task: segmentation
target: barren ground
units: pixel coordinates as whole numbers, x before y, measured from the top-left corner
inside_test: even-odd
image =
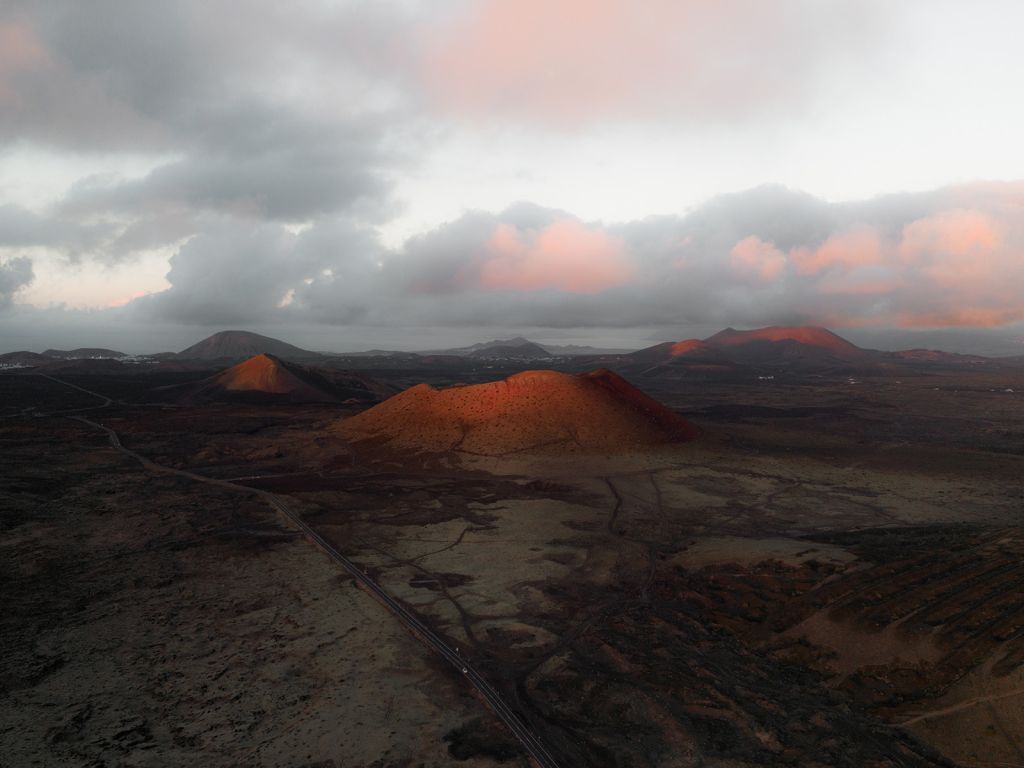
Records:
[[[752,383],[636,382],[706,430],[705,439],[672,450],[625,456],[483,458],[456,454],[414,455],[340,442],[329,426],[347,411],[314,406],[167,408],[116,403],[90,416],[117,430],[128,447],[165,464],[256,486],[297,499],[308,522],[448,637],[493,681],[567,765],[671,766],[838,765],[1024,765],[1024,399],[1024,376],[965,371],[906,379],[778,381]],[[461,681],[303,539],[296,538],[262,503],[243,495],[147,474],[81,423],[17,414],[96,405],[95,399],[33,376],[5,376],[0,431],[3,452],[3,643],[0,731],[10,765],[158,765],[200,760],[205,764],[380,766],[525,764],[517,746]],[[131,402],[145,402],[145,384],[83,377],[73,383]]]

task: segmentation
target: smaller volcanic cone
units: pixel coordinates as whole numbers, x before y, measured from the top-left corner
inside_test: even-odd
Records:
[[[358,415],[337,423],[336,430],[351,440],[373,440],[383,442],[389,448],[412,451],[439,452],[455,451],[490,456],[527,452],[620,453],[694,439],[700,430],[611,371],[602,369],[576,376],[553,371],[526,371],[496,382],[438,390],[425,384],[417,385]]]
[[[300,379],[286,367],[279,359],[267,354],[259,354],[243,362],[216,375],[213,380],[226,391],[254,391],[270,394],[289,395],[306,399],[324,399],[325,395]]]
[[[271,354],[259,354],[241,363],[220,372],[194,385],[185,385],[180,401],[191,404],[217,401],[226,402],[331,403],[353,400],[366,403],[377,402],[391,394],[394,390],[387,385],[353,373],[315,369],[282,360]]]

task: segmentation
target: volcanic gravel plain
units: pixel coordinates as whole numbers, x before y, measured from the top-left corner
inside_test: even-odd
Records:
[[[423,448],[360,436],[343,426],[366,405],[235,403],[182,406],[158,394],[211,373],[38,376],[29,370],[0,374],[0,594],[0,765],[88,765],[477,766],[530,764],[520,744],[452,666],[445,663],[248,487],[286,497],[305,522],[465,655],[564,766],[1007,766],[1024,764],[1024,379],[1020,369],[922,367],[910,375],[780,374],[715,379],[678,374],[627,379],[703,433],[696,439],[623,451],[597,444],[590,450],[522,450],[496,455],[433,442]],[[516,372],[516,367],[467,363],[466,369],[371,371],[395,387],[493,381]],[[230,482],[220,486],[162,473],[117,450],[97,424],[115,431],[125,447],[160,465]]]

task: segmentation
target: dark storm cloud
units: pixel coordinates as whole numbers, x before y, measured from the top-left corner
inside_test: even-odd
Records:
[[[227,238],[225,253],[272,221],[300,223],[332,215],[375,223],[393,214],[392,175],[407,162],[415,144],[392,86],[403,56],[394,38],[407,28],[395,7],[361,3],[309,5],[300,13],[275,2],[203,2],[147,3],[104,0],[97,2],[9,3],[0,10],[0,39],[13,43],[12,54],[0,57],[0,149],[25,143],[57,152],[134,154],[149,171],[129,178],[107,173],[78,179],[61,200],[36,216],[17,211],[0,211],[0,245],[42,245],[76,258],[84,255],[110,264],[193,238],[192,248]],[[241,297],[225,296],[225,304],[234,304]]]
[[[32,261],[26,257],[17,257],[5,260],[0,260],[0,310],[7,310],[13,302],[13,296],[17,291],[31,283],[34,277]]]
[[[101,224],[83,225],[71,221],[57,220],[28,210],[19,206],[9,204],[0,206],[0,248],[6,249],[23,247],[46,246],[63,248],[72,255],[90,249],[103,240],[110,232],[110,227]]]
[[[60,208],[63,215],[79,216],[106,212],[142,217],[185,211],[215,211],[254,218],[300,221],[317,215],[370,202],[380,203],[390,188],[382,171],[390,162],[375,145],[379,131],[365,125],[311,126],[272,115],[263,118],[278,124],[273,136],[251,137],[244,141],[199,149],[181,159],[159,166],[140,179],[112,180],[101,177],[84,179],[72,188]]]
[[[156,149],[175,151],[198,140],[207,144],[247,146],[249,137],[261,135],[265,125],[247,120],[246,109],[252,103],[278,105],[283,113],[327,106],[338,117],[366,111],[365,91],[397,75],[400,52],[392,38],[404,30],[403,20],[390,4],[305,4],[299,13],[292,6],[261,0],[239,4],[225,0],[182,0],[171,3],[142,3],[123,0],[24,2],[13,1],[0,8],[0,20],[17,49],[2,71],[5,108],[0,119],[0,139],[21,139],[73,149],[111,150]],[[210,119],[218,110],[229,119]]]
[[[202,325],[255,323],[272,318],[283,319],[317,311],[319,303],[329,304],[335,321],[360,315],[359,302],[366,302],[365,287],[373,272],[380,249],[370,234],[349,221],[335,219],[319,222],[297,234],[276,223],[241,224],[235,219],[227,218],[191,239],[174,254],[167,278],[171,285],[170,289],[136,300],[130,307],[138,318]]]

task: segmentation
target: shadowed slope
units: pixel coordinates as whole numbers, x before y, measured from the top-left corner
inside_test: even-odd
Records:
[[[492,456],[528,451],[623,452],[692,439],[700,433],[698,429],[612,372],[603,369],[576,376],[552,371],[527,371],[496,382],[437,390],[422,383],[363,413],[338,423],[337,429],[350,439],[378,439],[393,448],[434,452],[454,450]]]
[[[689,339],[675,342],[665,342],[630,353],[618,367],[624,373],[642,378],[663,377],[671,379],[709,379],[714,380],[752,375],[745,366],[734,361],[726,351],[712,347],[700,340]]]
[[[626,356],[633,360],[643,362],[660,363],[686,357],[696,360],[704,360],[727,361],[728,359],[723,353],[703,341],[696,339],[687,339],[682,341],[672,342],[665,342],[630,353]]]

